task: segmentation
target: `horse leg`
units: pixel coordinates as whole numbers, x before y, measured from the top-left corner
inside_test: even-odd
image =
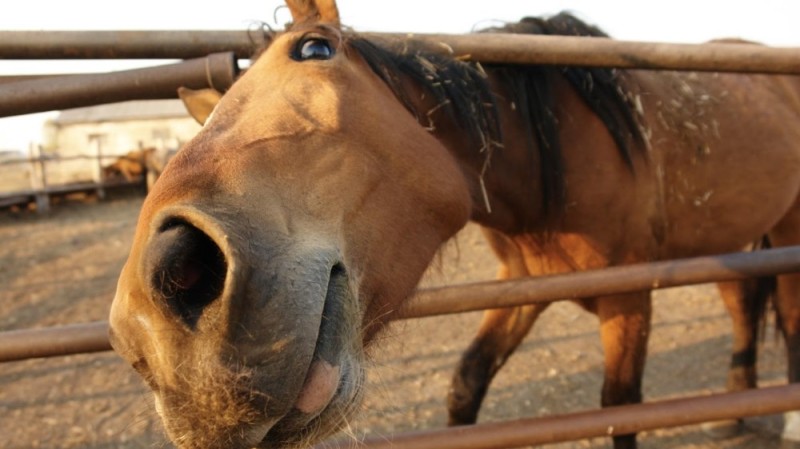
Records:
[[[788,373],[787,378],[789,383],[800,382],[800,273],[778,275],[775,304],[786,344]],[[795,245],[800,244],[800,207],[791,212],[768,234],[773,247]],[[785,412],[782,448],[800,449],[800,411]]]
[[[548,304],[537,304],[511,308],[485,310],[477,335],[463,355],[455,371],[448,395],[448,408],[449,416],[448,425],[462,425],[475,423],[482,402],[492,379],[527,334],[535,321]]]
[[[638,293],[603,297],[596,300],[596,311],[601,324],[601,337],[605,358],[604,381],[602,392],[602,407],[638,403],[642,401],[641,387],[651,323],[652,310],[650,292]],[[613,435],[614,449],[636,449],[636,434],[627,435]]]
[[[788,274],[778,276],[778,285],[775,304],[780,325],[785,339],[788,371],[787,378],[789,383],[800,382],[800,274]],[[782,448],[800,449],[800,411],[791,411],[784,414],[785,421],[782,435],[783,443]]]
[[[449,425],[461,425],[475,423],[482,402],[492,379],[530,330],[535,321],[548,304],[536,304],[512,308],[494,309],[485,311],[476,336],[461,358],[454,373],[447,401]],[[517,243],[497,231],[483,227],[482,232],[500,262],[497,279],[517,278],[546,272],[542,259],[526,259]]]
[[[800,382],[800,301],[800,274],[788,274],[778,276],[778,285],[776,297],[776,309],[781,328],[785,339],[788,371],[787,378],[789,383]],[[784,414],[785,421],[782,436],[783,442],[782,448],[800,449],[800,411],[791,411]]]
[[[733,350],[728,374],[727,387],[728,391],[740,391],[755,388],[757,383],[757,371],[756,367],[757,355],[757,338],[759,322],[761,315],[759,308],[759,280],[749,279],[751,280],[723,282],[718,283],[720,294],[732,320],[733,328]]]
[[[753,280],[721,282],[717,283],[720,294],[732,320],[733,348],[727,379],[727,390],[732,392],[756,388],[757,378],[756,362],[757,358],[757,338],[759,322],[761,315],[760,308],[766,299],[760,289],[759,280]],[[734,435],[739,432],[742,420],[736,419],[706,423],[702,425],[703,430],[717,437],[725,437]]]

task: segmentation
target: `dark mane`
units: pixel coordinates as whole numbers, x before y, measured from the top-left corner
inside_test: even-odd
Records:
[[[423,125],[427,125],[427,115],[432,111],[417,111],[401,82],[400,75],[408,76],[436,100],[437,108],[441,108],[460,126],[469,132],[481,151],[491,151],[494,146],[498,146],[502,140],[495,98],[490,88],[486,74],[475,65],[462,62],[447,56],[419,51],[412,52],[391,50],[366,39],[357,36],[349,39],[349,44],[358,51],[372,69],[390,88]]]
[[[563,209],[565,200],[564,171],[556,117],[553,112],[556,106],[552,93],[552,79],[558,75],[564,76],[590,108],[604,123],[618,147],[622,158],[632,171],[632,152],[634,147],[644,148],[644,139],[636,119],[632,99],[626,91],[622,77],[624,72],[603,68],[507,65],[486,65],[485,67],[501,77],[528,128],[528,147],[538,152],[539,167],[530,167],[540,177],[544,214],[551,220],[556,220]],[[461,61],[450,57],[421,51],[395,50],[355,35],[349,39],[349,44],[353,47],[424,126],[429,111],[416,111],[400,81],[400,75],[409,77],[434,98],[456,123],[471,134],[477,150],[487,152],[487,161],[495,147],[501,147],[503,141],[500,129],[495,96],[490,88],[487,77],[480,65]],[[607,37],[605,33],[565,12],[546,19],[530,18],[503,27],[484,30],[486,32]]]

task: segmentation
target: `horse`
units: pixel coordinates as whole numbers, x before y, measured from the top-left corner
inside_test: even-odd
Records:
[[[286,0],[293,22],[275,34],[251,65],[215,105],[196,112],[205,126],[168,164],[142,206],[130,253],[121,273],[110,313],[110,339],[115,350],[140,373],[152,390],[167,434],[179,448],[292,448],[315,443],[346,425],[363,395],[365,356],[386,324],[397,316],[441,246],[470,220],[481,225],[501,263],[499,278],[541,275],[740,250],[764,235],[777,247],[800,243],[800,81],[797,77],[471,63],[399,41],[378,40],[342,28],[335,0]],[[598,316],[605,361],[602,406],[638,403],[651,319],[650,292],[581,299],[578,303]],[[449,403],[451,425],[473,422],[486,386],[546,305],[487,311],[477,337],[457,369]],[[722,292],[734,315],[734,354],[728,387],[741,390],[755,385],[751,319],[745,319],[751,284],[725,283]],[[775,303],[787,344],[789,382],[800,381],[800,276],[778,276]],[[547,19],[529,18],[495,32],[602,36],[603,32],[563,13]],[[615,449],[636,447],[635,435],[613,435]],[[785,436],[798,435],[796,427],[785,430]]]
[[[130,151],[125,155],[118,158],[112,163],[103,167],[103,176],[105,180],[123,178],[129,183],[141,179],[145,184],[147,191],[151,190],[155,182],[160,175],[169,159],[175,154],[175,150],[151,147],[142,149]]]
[[[130,183],[142,178],[147,173],[148,161],[156,150],[155,148],[142,148],[144,149],[133,150],[117,158],[113,163],[103,166],[103,179],[117,179],[121,178]]]

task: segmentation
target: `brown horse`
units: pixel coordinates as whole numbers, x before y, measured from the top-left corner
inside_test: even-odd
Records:
[[[156,180],[160,175],[169,159],[175,154],[175,150],[170,150],[154,148],[147,148],[132,151],[120,157],[111,164],[103,167],[103,173],[104,179],[124,178],[127,182],[132,182],[144,176],[144,180],[148,192],[151,189]]]
[[[152,156],[156,149],[154,148],[145,148],[131,151],[124,155],[119,157],[112,163],[103,167],[103,173],[104,179],[124,178],[128,182],[133,182],[142,177],[147,171],[147,162]]]
[[[110,316],[113,347],[139,371],[154,391],[157,409],[171,438],[181,448],[289,448],[316,441],[341,428],[357,407],[362,389],[364,350],[409,297],[438,249],[471,219],[480,222],[502,263],[501,278],[566,272],[661,259],[736,251],[765,234],[776,247],[800,243],[800,80],[794,77],[521,66],[482,66],[343,32],[334,0],[290,0],[293,25],[275,37],[248,70],[221,99],[201,132],[172,159],[143,206],[130,256],[122,272]],[[603,406],[639,402],[651,311],[649,292],[586,299],[579,303],[598,315],[606,361]],[[450,400],[451,423],[473,422],[486,385],[546,306],[539,305],[487,312],[477,339],[459,366]],[[735,316],[735,362],[729,384],[734,390],[755,385],[750,321],[740,320],[747,298],[744,286],[730,283],[722,291]],[[790,382],[800,381],[800,276],[779,277],[777,306],[787,338]],[[565,14],[545,20],[527,19],[502,32],[595,35],[602,33]],[[615,448],[635,447],[635,435],[614,435]]]

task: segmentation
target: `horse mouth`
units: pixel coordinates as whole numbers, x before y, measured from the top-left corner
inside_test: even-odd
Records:
[[[282,449],[300,447],[307,447],[335,433],[356,408],[358,393],[354,387],[362,382],[352,380],[353,377],[360,377],[359,369],[348,361],[344,361],[339,369],[338,381],[334,387],[330,398],[318,410],[308,413],[302,410],[298,404],[286,415],[268,429],[264,429],[263,437],[257,447],[263,449]]]
[[[361,365],[352,349],[356,341],[351,329],[357,328],[346,320],[348,311],[355,306],[355,297],[350,288],[347,272],[343,264],[337,263],[331,269],[314,355],[306,373],[302,388],[290,411],[264,432],[257,447],[277,449],[315,442],[335,432],[356,407],[362,378]]]

